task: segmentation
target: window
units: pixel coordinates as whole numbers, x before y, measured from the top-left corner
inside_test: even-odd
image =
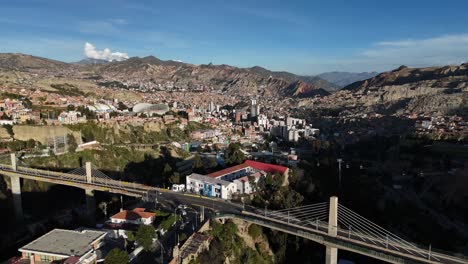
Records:
[[[40,258],[41,261],[47,262],[51,260],[49,256],[45,255],[41,255]]]

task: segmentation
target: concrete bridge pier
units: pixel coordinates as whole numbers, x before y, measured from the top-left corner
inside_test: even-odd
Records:
[[[87,219],[90,225],[94,225],[95,223],[95,219],[96,205],[94,195],[94,190],[86,189],[85,188],[86,199],[87,215]]]
[[[20,178],[16,176],[12,176],[10,177],[11,185],[11,189],[13,201],[13,205],[16,219],[19,221],[21,221],[24,219],[23,216],[22,199],[21,194],[21,185]],[[17,169],[17,165],[15,152],[10,155],[11,159],[11,165],[13,170],[16,171]]]
[[[90,225],[94,225],[95,224],[95,220],[96,204],[94,196],[94,190],[90,189],[85,189],[86,198],[87,212],[87,218]],[[86,179],[88,183],[92,183],[92,173],[91,162],[86,162]]]
[[[337,215],[338,205],[338,197],[334,196],[330,198],[329,213],[328,234],[331,236],[336,237],[337,235],[338,221]],[[326,264],[337,264],[338,258],[337,260],[338,251],[336,247],[326,246]]]

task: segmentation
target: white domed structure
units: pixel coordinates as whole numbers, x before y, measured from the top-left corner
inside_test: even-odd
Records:
[[[143,103],[139,103],[133,106],[133,112],[136,113],[155,113],[159,115],[163,115],[169,111],[169,106],[165,104],[155,104]]]

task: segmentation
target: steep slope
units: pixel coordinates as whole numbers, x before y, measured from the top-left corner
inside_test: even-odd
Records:
[[[0,69],[5,70],[30,71],[62,71],[71,67],[71,65],[66,63],[54,60],[22,54],[16,53],[0,53]]]
[[[468,87],[468,62],[459,66],[430,67],[428,68],[409,68],[405,66],[402,66],[392,71],[379,74],[376,77],[354,83],[345,87],[348,90],[360,90],[375,87],[394,86],[409,85],[415,87],[422,86],[430,88],[457,88],[462,89]]]
[[[349,72],[339,72],[336,71],[332,72],[328,72],[317,75],[317,77],[319,77],[331,83],[335,84],[341,88],[353,83],[359,81],[367,79],[374,77],[379,74],[376,72],[363,72],[359,73]]]
[[[295,81],[283,90],[282,94],[286,96],[299,97],[311,97],[320,96],[320,97],[329,95],[330,93],[327,91],[321,88],[319,88],[313,85],[306,83],[302,81]]]
[[[323,103],[319,102],[303,103],[306,105],[344,111],[355,114],[373,112],[388,114],[414,113],[437,114],[456,114],[466,116],[468,100],[468,63],[457,66],[432,67],[424,68],[410,68],[402,66],[392,71],[382,73],[372,78],[354,83],[331,95],[326,98]]]

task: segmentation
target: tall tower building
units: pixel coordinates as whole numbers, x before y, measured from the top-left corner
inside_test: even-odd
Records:
[[[212,112],[216,109],[215,108],[213,101],[210,101],[209,110],[211,112]]]
[[[251,102],[251,110],[250,112],[251,118],[256,117],[259,113],[256,111],[260,108],[258,108],[256,99],[252,99]]]

